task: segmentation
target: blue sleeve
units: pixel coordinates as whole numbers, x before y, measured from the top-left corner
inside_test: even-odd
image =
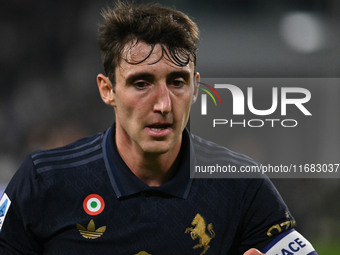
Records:
[[[261,249],[276,236],[294,227],[295,226],[295,222],[281,196],[272,183],[267,177],[263,179],[258,179],[251,182],[244,196],[243,201],[244,208],[243,209],[242,234],[239,249],[239,253],[242,254],[250,248],[256,248]]]
[[[0,254],[9,254],[13,255],[22,254],[27,254],[34,255],[41,254],[42,249],[39,243],[39,238],[34,233],[36,228],[39,224],[40,210],[36,208],[40,208],[38,177],[35,173],[32,161],[30,157],[27,157],[8,185],[3,196],[7,199],[6,206],[3,206],[3,213],[0,230]]]

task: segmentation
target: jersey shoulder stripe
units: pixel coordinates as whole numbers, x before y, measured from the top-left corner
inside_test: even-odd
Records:
[[[238,165],[256,165],[257,163],[249,157],[245,155],[231,150],[223,146],[217,144],[211,141],[206,140],[202,138],[192,134],[192,139],[195,151],[196,151],[196,157],[201,161],[206,163],[211,162],[216,162],[218,161],[223,162],[227,162]]]
[[[31,155],[32,161],[36,168],[37,173],[40,173],[53,170],[70,168],[80,166],[99,159],[103,157],[102,150],[102,146],[103,134],[101,133],[93,136],[87,137],[79,140],[66,146],[54,149],[48,150],[39,151]]]

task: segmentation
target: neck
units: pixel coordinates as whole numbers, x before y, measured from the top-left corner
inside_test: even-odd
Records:
[[[177,160],[178,153],[174,153],[170,152],[172,153],[167,153],[159,155],[149,155],[145,157],[142,157],[138,160],[133,159],[133,162],[128,161],[128,162],[124,160],[133,173],[140,179],[149,186],[159,186],[170,180],[175,173],[178,166],[178,160]]]
[[[149,186],[159,186],[170,180],[175,173],[178,166],[178,160],[177,160],[181,145],[182,136],[170,150],[164,153],[149,153],[145,152],[137,145],[132,142],[127,142],[122,139],[118,139],[122,136],[117,136],[117,129],[116,131],[116,144],[118,152],[125,163],[134,174],[141,180]]]

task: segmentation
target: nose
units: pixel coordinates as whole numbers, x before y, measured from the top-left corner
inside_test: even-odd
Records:
[[[170,112],[172,108],[169,90],[168,86],[166,84],[162,84],[160,85],[159,85],[155,93],[156,100],[154,106],[154,111],[157,112],[161,113],[162,115],[166,114]]]

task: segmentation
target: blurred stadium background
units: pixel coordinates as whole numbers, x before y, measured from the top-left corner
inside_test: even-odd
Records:
[[[109,1],[100,0],[94,1],[89,0],[31,1],[12,0],[2,4],[0,11],[0,83],[0,195],[26,155],[31,151],[59,146],[89,134],[105,130],[113,121],[113,112],[101,102],[96,86],[96,74],[103,71],[96,39],[100,9],[108,5]],[[203,77],[339,77],[340,73],[340,0],[280,0],[276,1],[260,0],[165,1],[157,1],[188,13],[199,24],[201,36],[197,68]],[[274,182],[297,220],[299,228],[314,244],[322,255],[340,254],[340,206],[338,198],[340,191],[340,179],[275,179]],[[340,156],[340,140],[339,131],[340,105],[336,104],[332,106],[332,114],[325,115],[324,124],[330,128],[320,132],[317,128],[312,132],[306,128],[306,133],[315,138],[318,143],[303,147],[304,153],[324,153],[321,147],[327,140],[338,160]],[[236,139],[231,146],[258,159],[256,149],[251,151],[244,142]],[[300,143],[308,144],[308,136],[296,136],[291,147],[299,147]],[[261,142],[274,150],[270,140],[263,138]],[[327,94],[336,97],[340,95],[339,88]],[[257,140],[251,134],[247,134],[248,139]]]

